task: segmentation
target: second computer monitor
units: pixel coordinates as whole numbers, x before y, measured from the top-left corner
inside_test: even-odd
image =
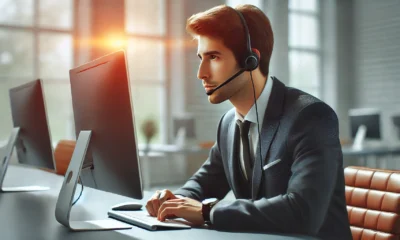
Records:
[[[381,139],[380,122],[380,111],[377,109],[351,109],[349,112],[351,132],[351,135],[354,140],[353,143],[353,149],[361,149],[365,147],[365,140],[373,140],[371,139],[379,140]]]
[[[356,135],[359,130],[360,127],[363,126],[366,128],[365,138],[368,139],[381,139],[380,122],[380,111],[377,109],[351,109],[349,112],[351,132],[352,137],[355,138]]]
[[[176,116],[173,118],[173,122],[174,136],[176,137],[180,129],[184,129],[185,131],[185,137],[188,138],[196,138],[195,127],[195,121],[194,117],[189,115],[185,116],[184,115],[182,116]]]
[[[47,187],[35,186],[3,187],[3,182],[14,148],[16,149],[17,157],[19,163],[40,168],[55,170],[55,165],[53,156],[53,152],[48,124],[42,84],[42,81],[39,79],[10,89],[9,92],[13,126],[10,130],[11,134],[5,150],[5,155],[0,157],[0,192],[30,191],[43,190],[49,189]]]
[[[42,81],[40,79],[9,89],[11,109],[14,128],[18,127],[20,130],[15,144],[18,160],[21,164],[25,164],[35,166],[40,168],[55,169],[51,139],[48,124],[45,104]]]

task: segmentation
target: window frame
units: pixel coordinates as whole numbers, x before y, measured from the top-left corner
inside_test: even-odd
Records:
[[[40,60],[39,62],[40,54],[39,56],[40,43],[39,39],[41,33],[64,34],[68,34],[74,39],[75,35],[76,23],[75,16],[77,11],[76,6],[76,0],[70,0],[72,3],[72,20],[70,29],[61,29],[46,27],[40,27],[39,22],[39,8],[40,0],[33,0],[33,13],[32,26],[28,26],[12,24],[8,24],[0,23],[0,30],[14,30],[26,32],[31,32],[33,37],[32,42],[33,40],[33,78],[26,81],[37,79],[40,77]],[[74,67],[76,56],[76,51],[73,42],[72,57],[71,62]],[[68,83],[68,81],[58,79],[54,82],[61,83]],[[54,81],[52,79],[45,79],[46,83]],[[11,80],[14,80],[13,76],[8,78]]]
[[[155,144],[166,144],[169,138],[168,134],[169,134],[168,128],[170,121],[170,115],[169,110],[170,108],[169,101],[170,103],[169,90],[170,63],[169,65],[170,48],[168,46],[168,42],[170,41],[169,32],[169,22],[170,10],[168,6],[169,1],[165,1],[163,11],[165,12],[161,15],[165,18],[164,25],[165,29],[162,34],[147,34],[128,32],[126,27],[127,21],[126,15],[124,20],[125,28],[124,26],[125,35],[127,42],[131,39],[138,39],[143,40],[158,41],[164,43],[164,57],[163,62],[165,69],[163,79],[155,80],[151,81],[147,80],[138,80],[130,79],[131,89],[133,85],[145,86],[147,87],[156,86],[161,88],[162,94],[159,104],[160,114],[160,123],[158,131],[159,137],[159,142]],[[137,131],[141,131],[141,126],[137,125]],[[125,15],[127,13],[126,8],[125,10]],[[125,47],[128,49],[128,46]]]
[[[302,16],[314,17],[318,24],[317,30],[317,34],[319,38],[318,47],[314,48],[307,47],[295,46],[290,45],[290,32],[288,35],[288,59],[289,57],[291,52],[296,51],[296,52],[312,54],[316,56],[319,60],[319,69],[317,69],[317,73],[319,77],[317,80],[318,84],[316,88],[318,98],[323,98],[323,83],[322,79],[323,75],[323,50],[322,27],[321,4],[322,6],[321,0],[316,0],[316,12],[304,10],[296,9],[291,9],[288,3],[288,18],[290,20],[291,14],[296,14]],[[308,87],[304,86],[300,86],[299,89],[307,92]],[[289,66],[289,85],[291,82],[290,65]],[[289,32],[290,27],[289,25],[288,30]],[[289,65],[290,63],[290,59],[289,59]],[[287,22],[290,24],[290,21]]]
[[[60,78],[42,78],[40,72],[40,37],[42,33],[57,34],[67,35],[71,37],[72,41],[71,58],[71,69],[77,61],[78,51],[74,40],[77,33],[77,19],[76,19],[78,11],[78,0],[70,0],[71,8],[71,24],[69,29],[63,28],[40,26],[39,18],[40,10],[39,8],[41,0],[33,0],[33,9],[32,24],[26,25],[20,25],[13,23],[0,23],[0,29],[6,31],[19,31],[32,34],[32,40],[33,52],[32,65],[33,71],[31,77],[22,77],[8,76],[7,81],[12,85],[8,85],[8,87],[13,87],[15,82],[28,82],[41,78],[45,84],[62,86],[69,85],[69,78],[68,74]],[[64,127],[65,134],[60,138],[69,139],[75,136],[75,131],[67,133],[67,131],[74,120],[70,118]],[[49,123],[48,122],[53,146],[55,145],[58,139],[54,134]],[[51,113],[47,109],[47,118],[49,119]],[[72,112],[72,107],[68,110]]]

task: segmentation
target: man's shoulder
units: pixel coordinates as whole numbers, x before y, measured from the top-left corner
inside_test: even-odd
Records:
[[[223,117],[224,119],[233,120],[235,118],[235,114],[236,110],[234,107],[232,108],[225,113]]]
[[[219,132],[222,128],[225,132],[232,121],[233,122],[235,117],[235,113],[236,109],[234,108],[232,108],[224,114],[220,119],[219,126]]]
[[[334,110],[327,104],[323,101],[312,95],[296,88],[288,87],[287,88],[285,100],[285,114],[292,115],[297,115],[306,110],[313,112],[334,112]]]

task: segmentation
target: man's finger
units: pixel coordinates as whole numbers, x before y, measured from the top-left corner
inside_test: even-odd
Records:
[[[148,202],[145,207],[146,207],[146,209],[148,212],[150,216],[154,216],[154,214],[152,208],[151,209]]]
[[[148,201],[146,207],[146,208],[151,216],[156,217],[158,213],[158,209],[160,206],[159,199],[161,192],[162,191],[157,190],[153,195]]]
[[[165,202],[161,205],[159,211],[158,209],[157,218],[159,219],[161,212],[162,212],[167,208],[176,207],[180,205],[179,203],[166,201],[167,202]]]
[[[184,199],[171,199],[166,201],[167,202],[176,202],[174,203],[179,202],[183,202],[186,200]]]
[[[153,210],[151,200],[152,202],[153,197],[149,199],[148,199],[146,204],[146,208],[149,214],[152,216],[154,215],[154,211]]]
[[[157,190],[155,194],[153,196],[154,199],[159,199],[161,194],[161,191]]]
[[[161,201],[165,201],[165,198],[167,194],[167,190],[163,190],[159,196],[159,198]]]
[[[152,202],[153,210],[156,217],[157,215],[159,210],[161,203],[160,205],[159,199],[154,199],[150,202]]]
[[[171,192],[169,190],[165,189],[166,190],[161,191],[161,193],[159,197],[159,205],[161,206],[164,202],[169,201],[171,196]],[[159,208],[158,211],[160,211]]]
[[[168,217],[166,216],[171,216],[171,215],[175,216],[179,216],[179,207],[168,207],[164,209],[163,209],[161,213],[159,213],[158,218],[159,221],[166,221],[164,220]]]
[[[157,216],[157,212],[155,212],[153,205],[151,201],[151,199],[148,204],[149,205],[146,205],[150,215],[153,216]]]
[[[166,189],[165,189],[161,192],[160,196],[160,200],[161,204],[166,201],[170,200],[171,198],[175,199],[174,195],[173,194],[170,190]]]

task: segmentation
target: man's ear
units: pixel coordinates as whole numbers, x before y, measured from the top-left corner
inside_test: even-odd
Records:
[[[256,52],[256,54],[260,60],[261,58],[260,53],[258,49],[254,48],[252,48],[252,50],[255,54]]]

